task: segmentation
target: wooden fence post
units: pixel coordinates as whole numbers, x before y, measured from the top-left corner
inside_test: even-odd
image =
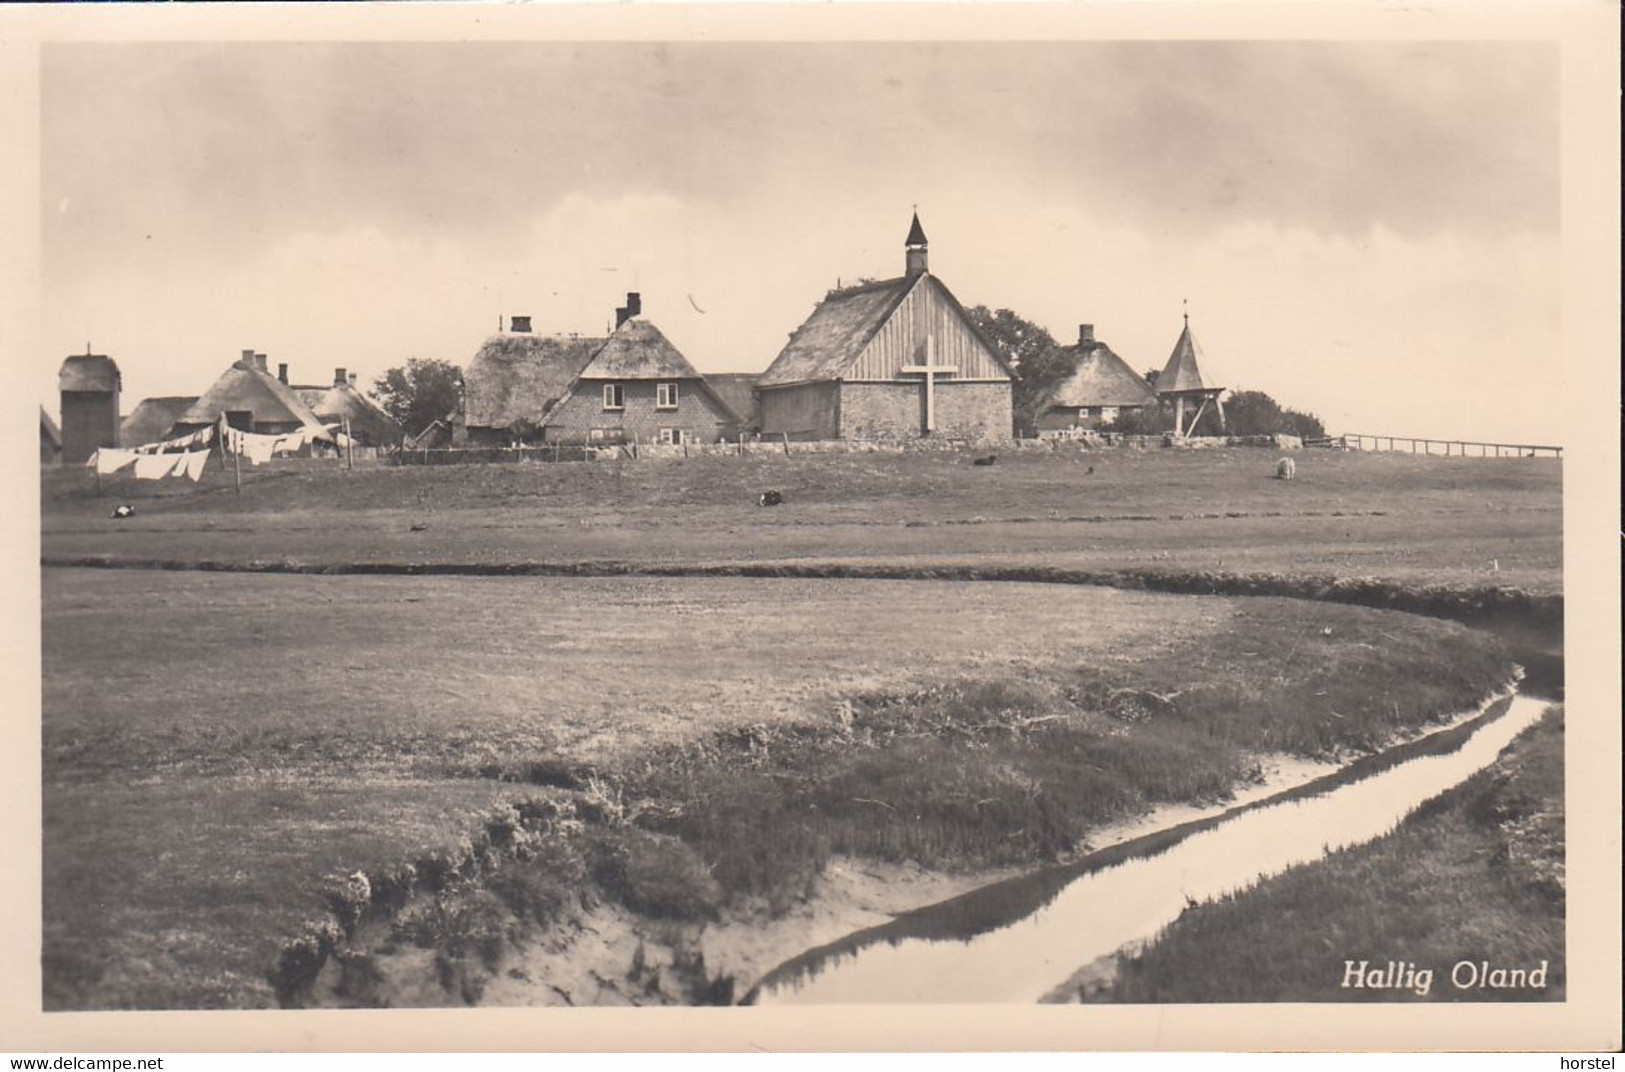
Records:
[[[787,432],[781,432],[784,454],[788,457],[790,454],[790,443]]]

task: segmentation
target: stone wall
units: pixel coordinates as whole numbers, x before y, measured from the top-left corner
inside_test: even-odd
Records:
[[[923,385],[910,383],[842,383],[840,403],[840,435],[848,440],[923,439]],[[1013,439],[1012,391],[1010,382],[940,382],[935,390],[935,429],[930,438],[958,439],[973,442],[1005,442]]]

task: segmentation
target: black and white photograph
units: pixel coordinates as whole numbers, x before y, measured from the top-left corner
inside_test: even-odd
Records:
[[[38,227],[25,330],[5,352],[14,415],[39,420],[39,469],[18,462],[17,608],[19,705],[14,843],[31,857],[20,1000],[65,1040],[74,1014],[296,1011],[376,1027],[380,1010],[523,1010],[559,1026],[598,1008],[634,1034],[653,1008],[731,1006],[723,1031],[839,1010],[997,1019],[1046,1006],[1051,1029],[1187,1009],[1186,1045],[1268,1045],[1241,1026],[1285,1005],[1363,1025],[1314,1037],[1336,1047],[1618,1046],[1618,558],[1576,573],[1578,525],[1617,539],[1618,399],[1617,130],[1576,170],[1575,35],[1517,25],[1288,35],[1231,18],[1217,34],[1161,20],[1116,34],[1083,4],[1034,21],[982,7],[983,33],[927,5],[795,19],[607,8],[568,34],[537,11],[404,33],[251,17],[240,28],[40,34],[30,56],[38,161],[18,218]],[[1616,202],[1593,220],[1574,208],[1600,174]],[[1618,11],[1551,4],[1606,31]],[[1090,1049],[1107,1037],[1075,1029],[1049,1048]],[[1577,274],[1580,247],[1613,257]],[[1437,1036],[1400,1008],[1433,1009]],[[1617,112],[1617,83],[1589,100]]]

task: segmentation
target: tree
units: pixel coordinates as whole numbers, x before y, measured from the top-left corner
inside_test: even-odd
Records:
[[[1324,427],[1319,418],[1312,414],[1283,407],[1265,392],[1249,390],[1233,393],[1226,401],[1226,409],[1231,435],[1260,435],[1287,434],[1310,438],[1325,436]]]
[[[380,405],[405,428],[409,435],[417,435],[437,420],[444,420],[458,408],[462,392],[461,369],[444,360],[409,358],[405,366],[391,368],[375,381],[373,392]]]
[[[998,352],[1015,373],[1014,406],[1018,429],[1029,430],[1036,424],[1037,404],[1051,388],[1072,371],[1072,366],[1047,330],[1008,309],[991,310],[979,305],[968,310],[968,316],[979,332]]]

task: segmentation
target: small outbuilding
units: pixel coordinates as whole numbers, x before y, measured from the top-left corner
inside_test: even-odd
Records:
[[[1194,429],[1208,405],[1212,404],[1216,409],[1221,429],[1227,426],[1221,396],[1226,388],[1213,385],[1204,378],[1201,367],[1202,353],[1191,332],[1187,313],[1182,330],[1167,363],[1156,379],[1155,390],[1160,400],[1173,402],[1175,414],[1174,435],[1184,436]],[[1187,410],[1194,414],[1186,421]]]
[[[117,365],[109,356],[92,354],[87,346],[86,354],[66,357],[60,369],[62,461],[70,465],[82,464],[101,447],[119,447],[121,375]]]

